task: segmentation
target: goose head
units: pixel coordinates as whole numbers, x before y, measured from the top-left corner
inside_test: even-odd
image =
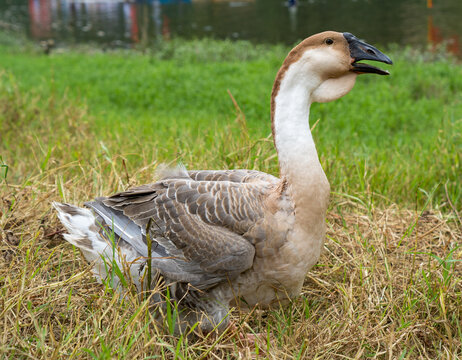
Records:
[[[283,78],[288,87],[306,90],[311,102],[327,102],[335,100],[347,94],[353,87],[358,75],[367,73],[383,75],[388,75],[388,72],[377,67],[359,62],[363,60],[368,60],[392,64],[391,59],[371,45],[357,38],[350,33],[343,33],[331,31],[327,31],[312,36],[304,40],[291,51],[285,60],[276,80],[274,96],[279,90],[279,86]]]

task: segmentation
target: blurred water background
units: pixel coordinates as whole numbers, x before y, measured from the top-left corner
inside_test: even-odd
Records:
[[[190,38],[246,39],[256,43],[276,43],[291,44],[311,34],[325,30],[349,31],[378,45],[396,44],[423,47],[440,45],[457,56],[461,55],[460,37],[462,33],[462,0],[257,0],[153,0],[133,1],[111,0],[0,0],[0,29],[22,32],[35,41],[53,41],[53,46],[68,46],[76,44],[89,44],[93,46],[107,48],[146,46],[156,42],[167,41],[173,37]]]

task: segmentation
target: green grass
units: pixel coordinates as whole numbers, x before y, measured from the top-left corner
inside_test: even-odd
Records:
[[[17,86],[20,91],[39,97],[38,106],[64,97],[87,107],[90,130],[95,139],[102,140],[111,152],[124,153],[146,151],[161,161],[168,161],[178,157],[190,168],[202,165],[204,148],[220,147],[215,135],[234,122],[235,110],[227,92],[231,92],[245,115],[251,139],[265,138],[270,134],[269,105],[272,82],[287,50],[280,46],[252,48],[248,44],[212,41],[177,42],[146,54],[120,51],[109,53],[68,51],[48,56],[29,50],[16,51],[11,47],[3,47],[0,66],[8,75],[3,77],[1,91]],[[428,62],[425,55],[407,50],[395,50],[389,53],[395,62],[390,77],[360,76],[352,93],[333,103],[312,105],[311,124],[319,120],[315,132],[318,150],[334,191],[369,197],[380,202],[384,199],[412,206],[423,206],[427,195],[436,185],[435,205],[445,206],[449,198],[460,209],[462,202],[462,188],[457,182],[461,178],[462,120],[462,68],[449,58]],[[232,167],[236,165],[221,152],[206,160],[209,167]],[[14,150],[7,134],[3,140],[3,155]],[[259,168],[277,174],[276,159]],[[8,134],[8,124],[2,121],[0,126]],[[31,126],[40,126],[36,118],[32,120]],[[5,158],[6,162],[14,163],[15,159]],[[23,175],[12,171],[11,176]],[[66,126],[56,122],[55,127]]]
[[[269,97],[274,76],[288,48],[206,40],[163,44],[157,51],[99,53],[85,48],[44,56],[30,44],[23,46],[10,37],[7,45],[0,35],[0,134],[0,354],[0,358],[87,359],[193,359],[197,358],[344,359],[462,359],[462,248],[462,223],[456,211],[461,209],[462,87],[461,67],[452,59],[396,48],[389,53],[395,62],[391,77],[361,76],[352,92],[338,102],[313,105],[311,119],[320,156],[333,190],[325,248],[317,266],[308,273],[301,296],[287,306],[268,311],[231,312],[231,318],[241,332],[260,333],[254,346],[242,342],[237,331],[229,329],[219,337],[173,337],[167,332],[175,309],[165,321],[165,332],[153,320],[148,301],[127,292],[122,301],[109,285],[97,285],[87,264],[77,250],[61,239],[62,228],[49,204],[56,199],[80,204],[87,199],[151,181],[158,163],[182,161],[188,168],[253,168],[277,174],[277,161],[270,134]],[[228,89],[241,109],[234,107]]]

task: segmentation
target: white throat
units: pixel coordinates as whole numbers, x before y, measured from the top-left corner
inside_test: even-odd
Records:
[[[309,123],[309,112],[312,101],[311,98],[311,89],[315,88],[320,82],[319,78],[304,79],[300,77],[301,71],[297,68],[301,66],[299,63],[294,63],[289,68],[281,81],[279,91],[275,98],[274,119],[275,144],[278,151],[281,175],[285,175],[292,168],[307,164],[310,168],[319,164],[318,157],[313,139],[311,133]]]
[[[278,92],[275,96],[273,106],[273,120],[275,143],[278,152],[281,178],[286,179],[289,186],[288,193],[295,205],[297,221],[307,227],[314,226],[324,222],[325,213],[327,208],[330,188],[320,163],[309,125],[309,114],[310,106],[313,101],[313,92],[322,84],[322,80],[312,72],[308,71],[306,62],[298,61],[290,65],[281,79]]]

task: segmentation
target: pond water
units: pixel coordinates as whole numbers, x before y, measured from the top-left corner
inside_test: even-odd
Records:
[[[325,30],[348,31],[373,43],[382,45],[392,43],[417,46],[444,43],[448,51],[461,55],[460,37],[462,33],[462,0],[249,0],[148,0],[131,2],[118,0],[0,0],[0,27],[25,32],[31,39],[42,40],[52,39],[58,45],[67,45],[79,43],[88,43],[105,47],[129,47],[137,43],[147,44],[157,41],[164,41],[173,37],[192,38],[208,37],[238,39],[246,39],[261,43],[280,43],[291,44],[311,34]]]

